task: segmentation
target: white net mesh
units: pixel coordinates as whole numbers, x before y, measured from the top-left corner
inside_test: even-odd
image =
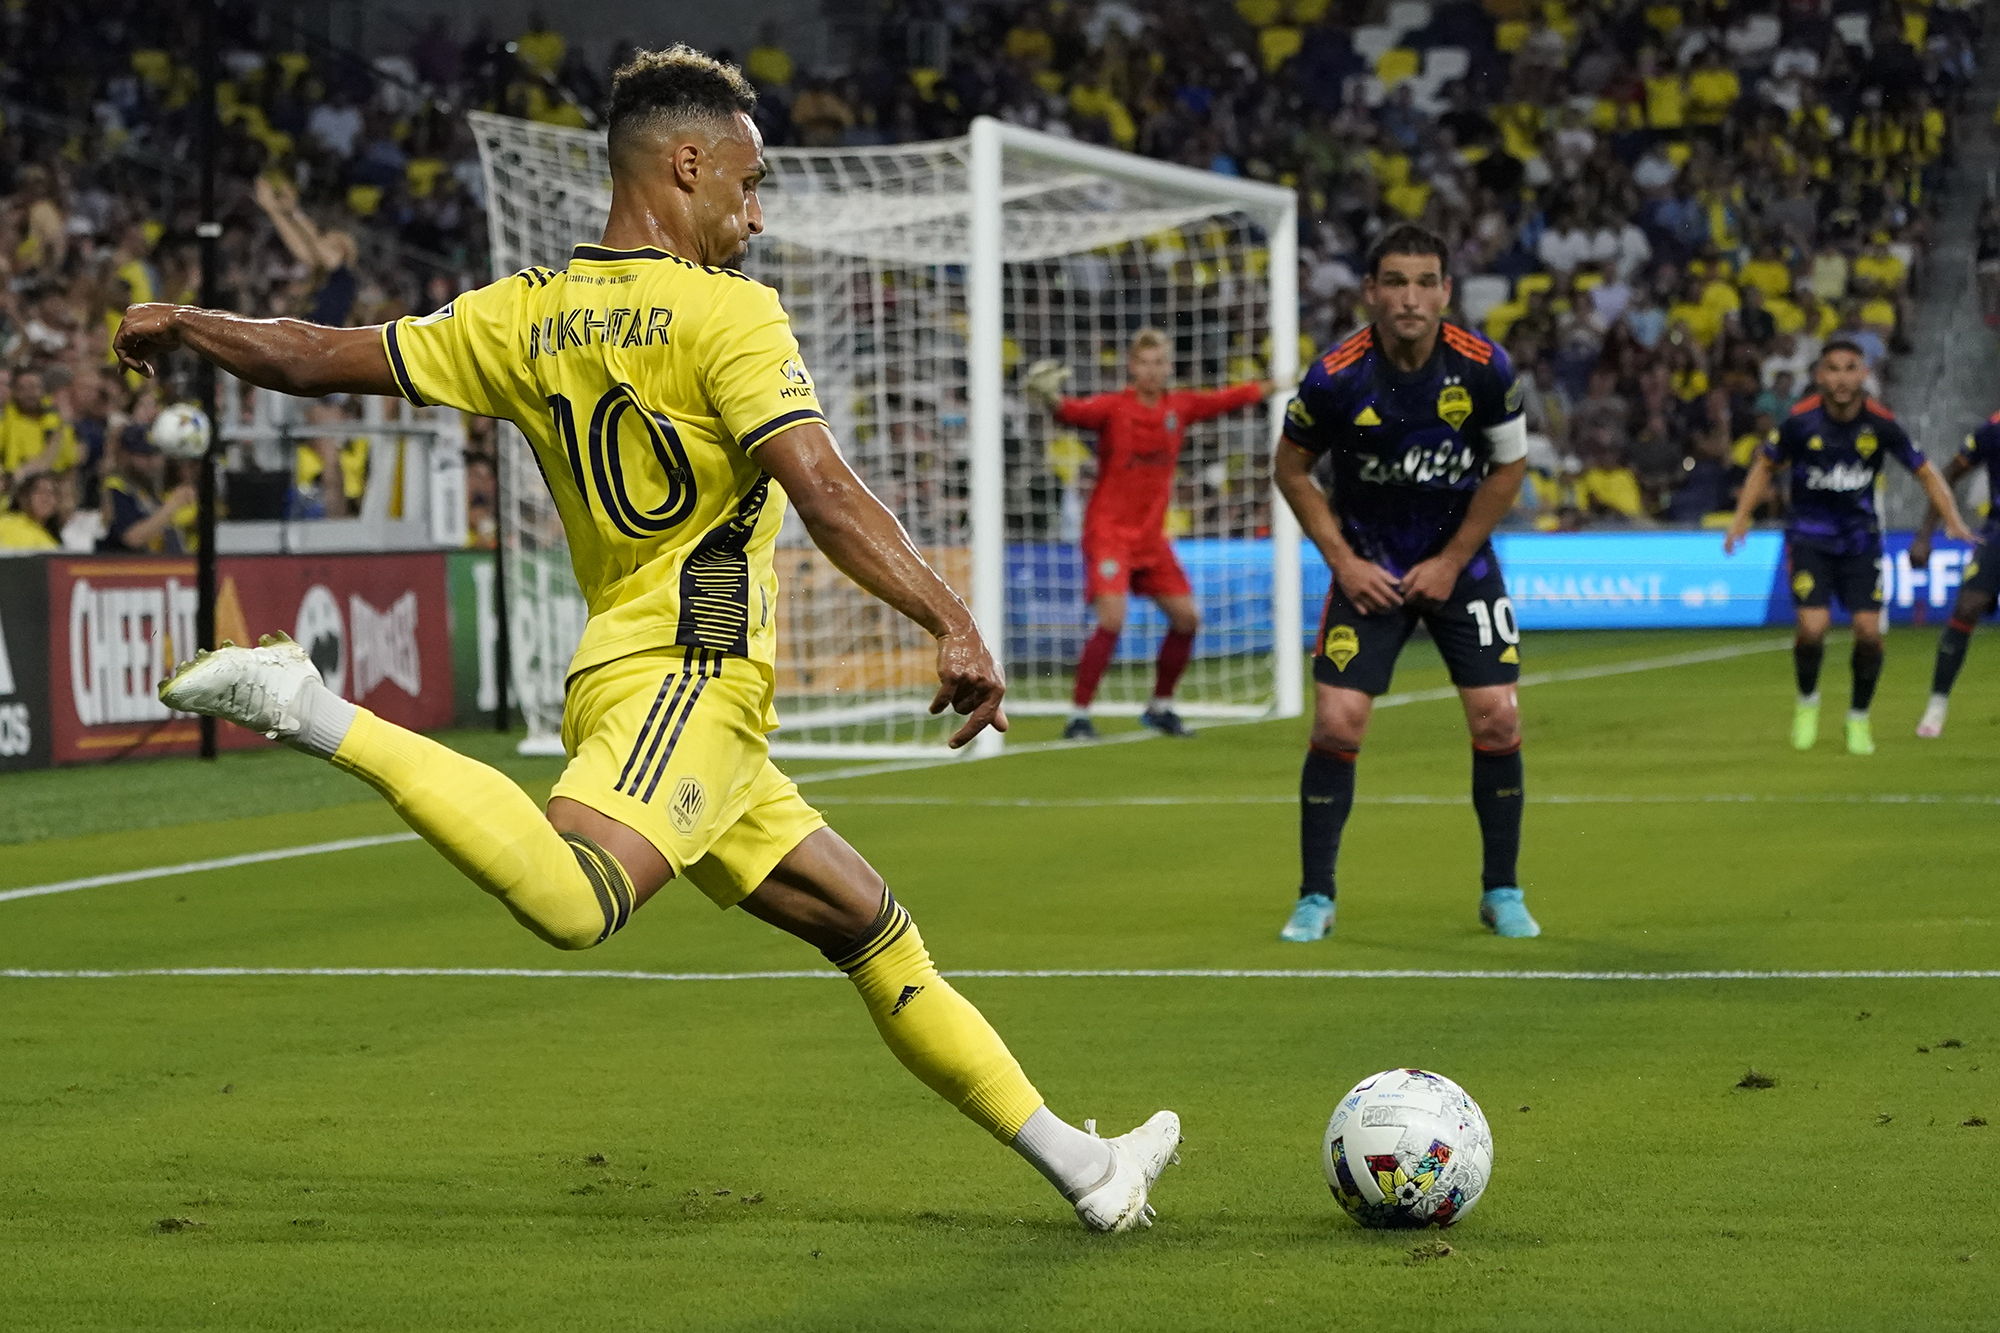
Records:
[[[1046,356],[1071,366],[1074,394],[1120,388],[1125,344],[1139,327],[1159,327],[1173,338],[1176,384],[1199,388],[1264,377],[1270,364],[1271,290],[1266,227],[1227,192],[1079,165],[1057,144],[1045,153],[1010,146],[1003,159],[1005,443],[1006,657],[1015,712],[1066,707],[1071,666],[1088,627],[1076,538],[1092,477],[1089,449],[1011,391],[1018,370]],[[948,581],[971,601],[972,519],[968,382],[969,139],[863,149],[766,151],[765,232],[745,269],[778,290],[845,455]],[[829,753],[939,743],[950,728],[924,711],[936,686],[929,637],[851,584],[790,523],[780,538],[779,743]],[[1274,702],[1268,424],[1257,409],[1190,430],[1168,520],[1205,621],[1182,695],[1194,715],[1264,712]],[[565,264],[573,244],[599,239],[610,196],[602,136],[476,113],[497,271]],[[563,669],[584,620],[553,509],[524,442],[509,430],[503,471],[514,677],[532,734],[551,738],[560,728]],[[1164,622],[1136,604],[1100,697],[1109,710],[1137,709],[1150,692],[1149,662]]]

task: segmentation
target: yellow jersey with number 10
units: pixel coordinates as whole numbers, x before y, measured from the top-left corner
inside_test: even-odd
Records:
[[[400,319],[384,326],[385,350],[402,395],[418,405],[443,404],[515,422],[532,445],[562,521],[590,618],[569,673],[647,649],[684,644],[748,658],[773,680],[777,587],[772,554],[786,498],[754,460],[760,444],[792,425],[825,419],[776,292],[735,271],[700,266],[658,249],[618,250],[580,244],[563,272],[532,268],[464,295],[432,315]]]

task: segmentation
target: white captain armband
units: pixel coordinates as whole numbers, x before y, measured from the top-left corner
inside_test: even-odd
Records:
[[[1525,459],[1528,449],[1528,435],[1524,416],[1516,415],[1508,420],[1486,429],[1486,437],[1492,448],[1491,461],[1496,465],[1509,463]]]

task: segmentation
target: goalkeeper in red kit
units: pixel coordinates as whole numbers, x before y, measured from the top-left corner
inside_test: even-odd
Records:
[[[1149,327],[1135,334],[1128,353],[1126,390],[1076,399],[1057,396],[1065,371],[1054,363],[1040,363],[1024,376],[1024,389],[1050,406],[1060,423],[1095,432],[1096,480],[1086,509],[1082,545],[1087,597],[1097,622],[1076,669],[1072,712],[1063,734],[1065,739],[1096,739],[1089,708],[1125,624],[1128,593],[1152,598],[1170,624],[1158,656],[1153,696],[1141,721],[1165,735],[1187,737],[1194,734],[1172,709],[1172,695],[1190,656],[1200,622],[1191,588],[1163,528],[1187,426],[1263,401],[1272,390],[1266,382],[1245,383],[1214,391],[1171,391],[1166,388],[1171,368],[1168,337]]]

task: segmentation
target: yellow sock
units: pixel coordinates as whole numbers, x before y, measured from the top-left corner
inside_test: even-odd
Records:
[[[867,938],[834,964],[850,976],[888,1047],[919,1080],[1001,1141],[1011,1143],[1043,1101],[1003,1042],[977,1009],[938,974],[907,911],[886,890],[881,914]]]
[[[620,863],[587,838],[557,832],[525,793],[503,773],[360,709],[331,761],[368,782],[385,796],[405,822],[483,890],[500,899],[527,928],[557,948],[576,950],[600,943],[625,924],[633,907],[633,889]]]

